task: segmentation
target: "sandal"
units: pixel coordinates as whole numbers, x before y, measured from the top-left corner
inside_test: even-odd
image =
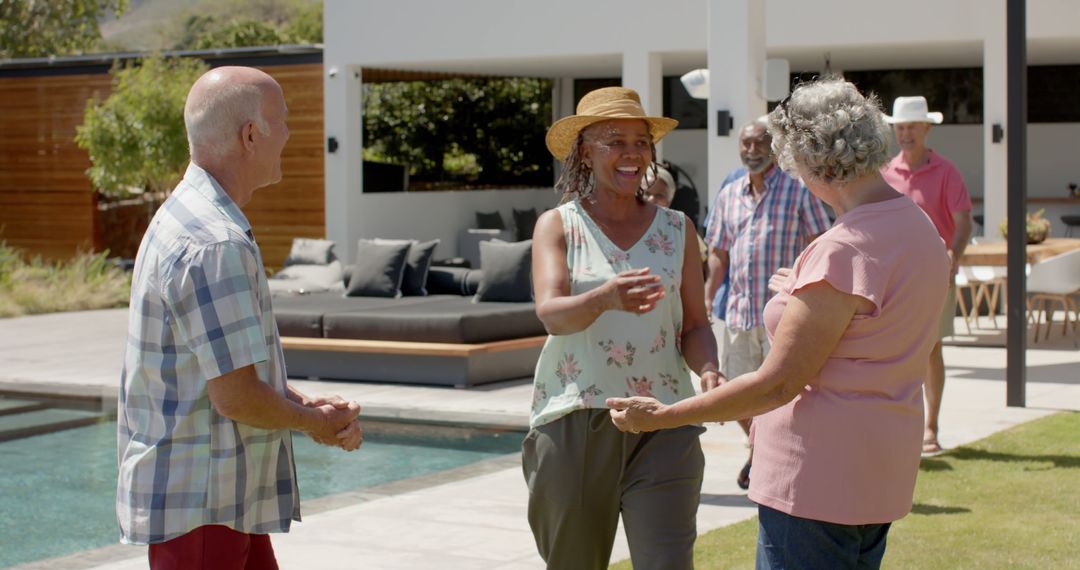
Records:
[[[922,456],[932,456],[941,453],[943,449],[935,437],[934,439],[924,439],[922,447]]]
[[[748,490],[750,483],[750,479],[751,461],[747,461],[740,471],[736,481],[738,486],[743,490]]]

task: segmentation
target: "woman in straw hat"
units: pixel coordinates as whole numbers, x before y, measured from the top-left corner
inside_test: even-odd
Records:
[[[529,433],[523,445],[523,469],[529,488],[529,519],[540,553],[551,569],[606,568],[621,512],[635,568],[690,569],[704,460],[698,439],[703,427],[690,426],[648,433],[622,433],[611,424],[605,402],[607,397],[642,395],[670,404],[694,394],[690,371],[698,372],[706,389],[719,383],[715,342],[704,310],[703,279],[694,231],[684,215],[645,201],[640,188],[645,171],[654,166],[655,144],[678,123],[672,119],[646,116],[636,91],[614,86],[590,92],[579,103],[576,114],[556,122],[547,133],[547,148],[566,164],[556,188],[562,192],[562,204],[539,218],[533,238],[533,278],[538,314],[550,334],[537,364]]]
[[[610,399],[612,420],[622,429],[636,433],[707,421],[722,421],[754,416],[754,455],[749,497],[760,505],[757,568],[872,568],[880,565],[890,524],[910,512],[920,459],[922,427],[922,386],[946,289],[950,261],[926,214],[884,180],[878,170],[887,160],[888,134],[876,99],[863,97],[850,82],[832,78],[799,86],[768,118],[774,153],[782,167],[799,175],[808,189],[838,212],[835,224],[802,252],[788,276],[769,281],[776,294],[764,309],[764,321],[773,347],[758,370],[740,376],[709,392],[671,405],[647,398]]]

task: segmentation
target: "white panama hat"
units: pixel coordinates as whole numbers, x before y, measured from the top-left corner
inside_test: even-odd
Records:
[[[884,122],[891,124],[917,122],[923,122],[935,124],[940,124],[943,120],[943,114],[939,112],[929,112],[926,99],[922,96],[913,96],[911,97],[897,97],[894,102],[892,116],[884,115]]]

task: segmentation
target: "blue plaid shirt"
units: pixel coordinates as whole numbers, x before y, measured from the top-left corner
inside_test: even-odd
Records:
[[[216,412],[209,400],[207,381],[252,364],[261,379],[283,395],[287,393],[285,367],[261,256],[245,215],[206,171],[191,163],[181,183],[154,216],[139,249],[133,277],[128,333],[119,397],[118,422],[119,475],[116,507],[122,542],[141,544],[166,542],[203,525],[218,524],[246,533],[288,532],[291,520],[299,520],[299,495],[296,483],[291,434],[288,430],[267,430],[232,421]]]
[[[749,174],[727,179],[715,198],[706,223],[706,243],[712,248],[728,251],[729,257],[727,301],[724,314],[726,325],[734,329],[748,330],[763,326],[763,309],[771,296],[767,287],[769,278],[779,267],[792,267],[808,238],[822,233],[829,228],[828,216],[821,202],[796,179],[774,166],[765,176],[765,190],[760,200],[755,202],[750,185]]]

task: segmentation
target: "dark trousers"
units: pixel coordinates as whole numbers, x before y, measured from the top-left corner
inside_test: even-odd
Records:
[[[154,570],[277,570],[278,567],[269,536],[264,534],[246,534],[221,525],[205,525],[197,528],[177,538],[161,543],[151,544],[149,548],[149,567]]]
[[[792,516],[768,507],[759,505],[759,534],[756,558],[756,570],[833,569],[876,569],[880,567],[886,545],[886,539],[891,523],[858,525],[843,525]]]
[[[638,570],[656,569],[673,570],[693,568],[693,545],[696,538],[696,518],[704,465],[699,436],[705,429],[695,426],[638,434],[621,433],[612,423],[606,409],[581,410],[530,431],[523,444],[523,471],[529,490],[528,517],[540,554],[549,568],[562,570],[607,568],[621,512],[634,568]]]

